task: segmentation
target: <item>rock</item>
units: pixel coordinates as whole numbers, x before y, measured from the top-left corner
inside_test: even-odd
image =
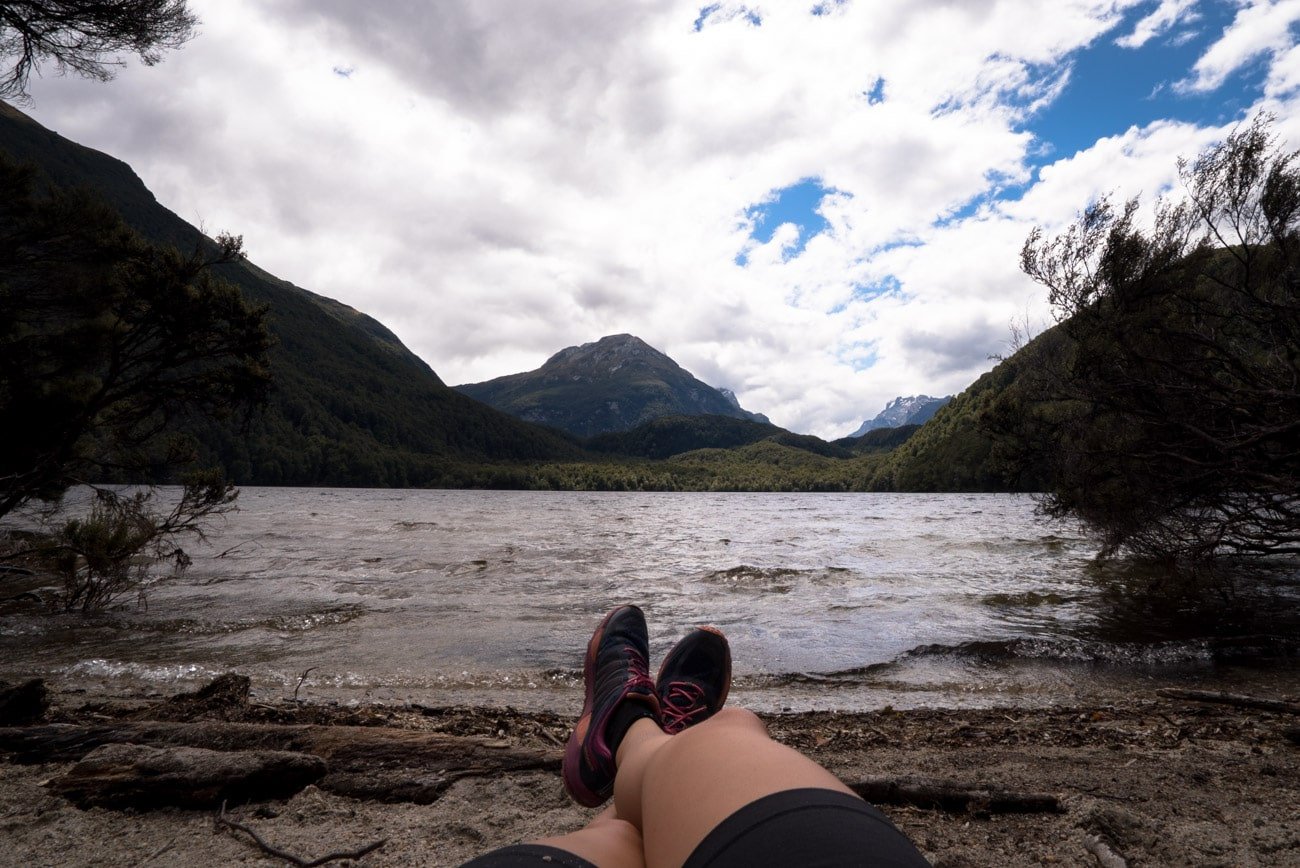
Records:
[[[153,747],[129,744],[108,744],[95,749],[66,774],[50,781],[49,788],[81,807],[134,808],[146,809],[163,807],[214,808],[224,801],[241,802],[288,798],[324,776],[328,768],[324,759],[310,754],[282,751],[218,751],[189,747]]]
[[[37,678],[15,685],[0,681],[0,725],[25,724],[37,722],[43,718],[50,705],[50,692],[42,679]]]
[[[243,718],[248,709],[251,683],[249,677],[230,672],[218,676],[207,684],[193,692],[179,694],[138,712],[137,719],[175,721],[218,720],[238,720]]]

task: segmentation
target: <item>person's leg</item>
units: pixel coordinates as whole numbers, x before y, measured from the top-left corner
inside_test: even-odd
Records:
[[[612,806],[593,819],[583,828],[568,834],[501,848],[482,855],[464,865],[460,868],[594,868],[644,868],[641,836],[636,827],[616,816],[615,810]]]
[[[717,867],[798,864],[918,866],[927,864],[903,834],[828,771],[796,751],[772,741],[758,718],[744,710],[723,710],[677,734],[665,733],[657,687],[648,674],[648,637],[643,613],[633,605],[611,610],[592,635],[584,662],[585,705],[567,745],[561,770],[565,788],[577,802],[595,807],[614,795],[616,818],[639,829],[645,862],[651,868],[682,865],[703,841],[700,858]],[[693,664],[725,659],[725,642],[711,653],[683,655],[680,675],[699,687],[718,686]],[[717,709],[704,689],[698,696],[688,688],[683,719],[692,722]],[[699,699],[701,714],[691,711]]]
[[[615,807],[611,806],[596,817],[582,829],[564,836],[542,839],[534,843],[558,848],[575,854],[602,868],[644,868],[642,838],[636,826],[617,816]]]
[[[795,750],[771,740],[762,721],[745,709],[723,709],[710,719],[673,736],[666,735],[651,721],[638,721],[628,731],[619,747],[615,797],[617,815],[640,828],[647,866],[680,866],[697,846],[720,823],[741,808],[765,796],[792,789],[817,788],[852,794],[851,790],[827,770]]]

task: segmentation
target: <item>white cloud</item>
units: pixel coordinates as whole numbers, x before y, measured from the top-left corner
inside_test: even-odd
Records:
[[[1184,15],[1198,0],[1161,0],[1158,7],[1136,23],[1132,32],[1115,40],[1115,44],[1123,48],[1134,49],[1140,48],[1153,38],[1166,32],[1178,21],[1186,21],[1195,16]]]
[[[1292,46],[1289,50],[1278,55],[1271,67],[1265,87],[1265,93],[1270,97],[1284,97],[1294,95],[1300,88],[1300,46]]]
[[[1017,270],[1018,248],[1033,223],[1061,224],[1106,183],[1149,191],[1168,180],[1177,154],[1194,154],[1206,133],[1192,126],[1159,125],[1106,140],[1031,177],[1032,135],[1022,128],[1036,104],[1056,98],[1070,71],[1070,53],[1106,35],[1137,0],[1013,0],[849,2],[817,17],[801,4],[748,2],[762,24],[724,14],[695,33],[700,4],[643,0],[613,6],[591,0],[350,3],[328,0],[259,4],[246,0],[194,2],[204,22],[201,37],[154,69],[129,68],[109,86],[55,77],[35,83],[35,117],[64,134],[130,162],[164,203],[188,219],[244,234],[254,262],[285,279],[353,305],[387,324],[450,384],[474,381],[535,367],[562,347],[622,331],[639,335],[709,382],[735,389],[743,405],[795,430],[839,437],[899,394],[957,392],[988,367],[987,354],[1002,351],[1008,322],[1028,310],[1044,316],[1042,296]],[[809,176],[840,192],[822,205],[831,228],[788,257],[792,228],[780,229],[767,245],[751,245],[746,211],[773,192]],[[1031,183],[1023,198],[956,221],[951,216],[1006,184]],[[883,77],[884,100],[872,105],[865,94]]]
[[[1186,92],[1205,92],[1217,89],[1236,71],[1263,55],[1277,55],[1288,49],[1296,42],[1290,28],[1300,19],[1300,0],[1249,0],[1237,13],[1231,25],[1225,29],[1221,37],[1204,52],[1193,67],[1192,74],[1177,87]]]

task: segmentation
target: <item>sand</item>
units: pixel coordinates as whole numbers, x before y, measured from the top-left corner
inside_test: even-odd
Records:
[[[816,713],[765,717],[775,738],[797,747],[848,781],[870,776],[927,779],[1060,796],[1064,811],[1056,814],[954,814],[917,807],[883,807],[936,866],[1098,865],[1085,843],[1091,836],[1132,865],[1300,866],[1300,749],[1286,732],[1300,723],[1296,716],[1161,698],[1153,693],[1101,708],[885,711],[868,714]],[[433,805],[391,804],[353,800],[310,787],[290,800],[233,807],[231,815],[255,828],[268,842],[308,859],[385,838],[387,842],[358,864],[452,866],[494,847],[579,828],[593,813],[570,803],[555,773],[530,772],[459,780]],[[0,866],[114,866],[279,865],[244,837],[215,827],[211,812],[168,809],[142,813],[74,807],[42,786],[68,769],[68,764],[20,765],[0,760]],[[378,725],[488,736],[524,746],[552,749],[567,733],[564,717],[503,709],[254,705],[242,719]],[[149,713],[141,697],[95,698],[58,694],[49,719],[84,723]]]

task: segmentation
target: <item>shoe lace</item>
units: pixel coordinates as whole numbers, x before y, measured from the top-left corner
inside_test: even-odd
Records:
[[[674,734],[696,722],[707,709],[707,703],[704,691],[699,685],[691,682],[673,682],[669,686],[661,706],[662,723],[664,731]]]

